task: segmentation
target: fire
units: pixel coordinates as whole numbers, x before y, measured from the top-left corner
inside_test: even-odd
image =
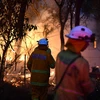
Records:
[[[55,72],[53,71],[51,71],[50,75],[51,77],[54,76]]]
[[[22,78],[30,78],[32,76],[30,75],[32,74],[28,73],[25,75],[21,75]]]
[[[12,58],[10,57],[6,57],[6,61],[12,61]]]
[[[39,26],[38,30],[27,32],[27,36],[21,41],[15,42],[15,40],[12,44],[13,48],[9,48],[7,53],[6,60],[6,65],[7,67],[9,63],[10,66],[12,63],[14,64],[8,68],[10,69],[7,69],[6,74],[4,78],[4,81],[6,81],[12,84],[13,85],[17,86],[16,87],[21,85],[25,83],[29,83],[30,81],[30,76],[31,78],[30,72],[27,71],[26,73],[26,68],[27,70],[26,66],[27,68],[26,64],[29,57],[29,56],[34,49],[37,45],[37,42],[35,42],[39,40],[39,39],[44,37],[43,34],[43,29],[44,31],[42,23],[37,24],[38,28]],[[53,84],[54,78],[55,73],[54,70],[51,70],[50,77],[50,84]],[[16,58],[16,55],[20,55],[15,62],[13,62],[15,58]],[[24,72],[25,70],[25,74]]]
[[[29,83],[30,81],[30,73],[25,74],[27,75],[20,74],[22,73],[18,73],[16,74],[8,74],[4,77],[4,81],[5,81],[12,84],[13,85],[17,87],[22,85],[26,83]],[[25,82],[24,80],[25,78]]]
[[[4,76],[4,81],[5,81],[12,84],[13,85],[17,87],[22,85],[26,83],[30,84],[28,83],[30,83],[30,79],[31,75],[29,71],[27,71],[24,75],[23,72],[21,72],[13,74],[7,73],[5,77]],[[51,70],[50,77],[49,85],[50,84],[55,86],[55,74],[54,70]]]
[[[16,79],[14,78],[12,78],[10,82],[12,83],[16,82]]]
[[[25,59],[25,55],[21,55],[19,59],[20,61],[24,61]]]

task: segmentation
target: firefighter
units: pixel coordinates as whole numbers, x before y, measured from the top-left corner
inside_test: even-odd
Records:
[[[50,47],[49,49],[48,46],[48,40],[44,38],[42,40],[41,38],[38,42],[38,47],[36,47],[29,58],[28,63],[27,61],[27,66],[29,70],[31,73],[31,78],[30,82],[31,80],[32,90],[32,100],[47,100],[47,95],[49,82],[50,72],[50,68],[54,68],[55,66],[55,61],[51,53]]]
[[[56,97],[55,95],[55,100],[86,100],[86,96],[93,92],[95,88],[95,86],[92,82],[89,76],[89,64],[87,60],[81,55],[81,52],[85,50],[88,47],[89,43],[89,42],[93,42],[95,37],[93,36],[95,36],[90,29],[84,26],[75,26],[70,32],[70,33],[65,35],[68,39],[68,40],[65,45],[66,48],[67,46],[66,50],[63,50],[58,53],[55,66],[56,83],[57,84],[58,84],[66,68],[70,61],[72,61],[76,56],[80,55],[80,57],[78,58],[71,64],[66,72],[65,76],[64,76],[62,81],[58,89],[57,90]]]

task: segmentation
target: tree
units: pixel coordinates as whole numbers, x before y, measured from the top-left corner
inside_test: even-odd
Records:
[[[89,18],[91,15],[95,17],[94,18],[99,20],[100,18],[100,5],[99,7],[100,3],[100,0],[95,0],[97,1],[93,0],[55,0],[56,3],[59,9],[59,20],[61,28],[60,31],[61,48],[62,51],[64,47],[64,34],[65,26],[69,18],[70,20],[70,29],[71,29],[75,26],[80,25],[81,18],[84,18],[80,16],[82,15],[87,18]]]
[[[75,9],[76,7],[75,14],[75,26],[78,26],[80,23],[80,14],[83,2],[85,1],[83,0],[76,0],[76,1],[75,5],[76,3]]]
[[[71,24],[73,24],[74,14],[75,12],[75,22],[74,22],[76,27],[77,24],[78,26],[80,21],[78,20],[80,20],[79,15],[80,17],[80,11],[83,1],[84,0],[55,0],[56,3],[59,8],[59,21],[61,26],[60,33],[61,46],[61,50],[63,50],[64,46],[64,38],[63,34],[64,36],[64,31],[66,23],[70,16],[70,26],[72,30],[73,25]]]
[[[96,41],[98,45],[100,43],[99,39],[100,41],[100,30],[99,32],[100,28],[100,0],[86,0],[83,2],[82,9],[82,13],[84,13],[85,18],[89,19],[89,18],[94,20],[96,24],[94,27],[95,27]],[[97,49],[98,49],[98,48],[97,47]]]
[[[34,28],[35,30],[36,26],[30,25],[29,26],[28,20],[29,19],[25,17],[25,12],[28,5],[29,2],[30,4],[31,0],[2,0],[0,3],[0,25],[1,23],[0,28],[0,46],[2,50],[1,62],[0,69],[0,81],[3,81],[4,74],[5,68],[4,70],[5,66],[4,66],[5,64],[6,56],[8,48],[11,47],[12,49],[12,45],[11,44],[14,40],[17,41],[20,39],[21,39],[26,35],[26,31],[29,29],[30,30]]]
[[[100,0],[85,0],[83,3],[82,7],[82,11],[85,15],[86,16],[88,17],[92,15],[95,19],[100,20]]]
[[[71,2],[67,0],[55,0],[56,3],[59,8],[59,20],[61,28],[60,30],[60,34],[61,46],[61,50],[63,50],[64,46],[64,35],[63,37],[64,33],[64,30],[66,22],[68,19],[70,12],[70,10],[72,6],[72,2]]]

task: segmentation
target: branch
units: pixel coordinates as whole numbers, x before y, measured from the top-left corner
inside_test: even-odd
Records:
[[[56,1],[58,0],[55,0],[56,4],[59,6],[60,6],[58,2]]]

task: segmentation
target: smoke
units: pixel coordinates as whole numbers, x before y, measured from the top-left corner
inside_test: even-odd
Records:
[[[57,5],[56,5],[54,0],[42,0],[38,2],[35,2],[35,0],[34,1],[35,3],[30,5],[28,9],[27,8],[26,17],[30,18],[29,19],[29,23],[37,26],[37,30],[28,32],[26,33],[30,36],[28,37],[32,37],[29,39],[30,38],[26,38],[26,43],[28,44],[28,48],[32,47],[29,44],[30,41],[30,44],[36,45],[36,41],[40,39],[41,38],[47,37],[48,39],[54,37],[59,34],[59,30],[60,26],[58,20],[57,16],[58,17],[57,9],[58,11]],[[50,39],[49,44],[50,42],[50,47],[53,48],[54,48],[56,47],[51,44],[55,44],[52,42],[54,41]],[[59,42],[59,39],[58,40]],[[57,50],[57,47],[56,48]]]

